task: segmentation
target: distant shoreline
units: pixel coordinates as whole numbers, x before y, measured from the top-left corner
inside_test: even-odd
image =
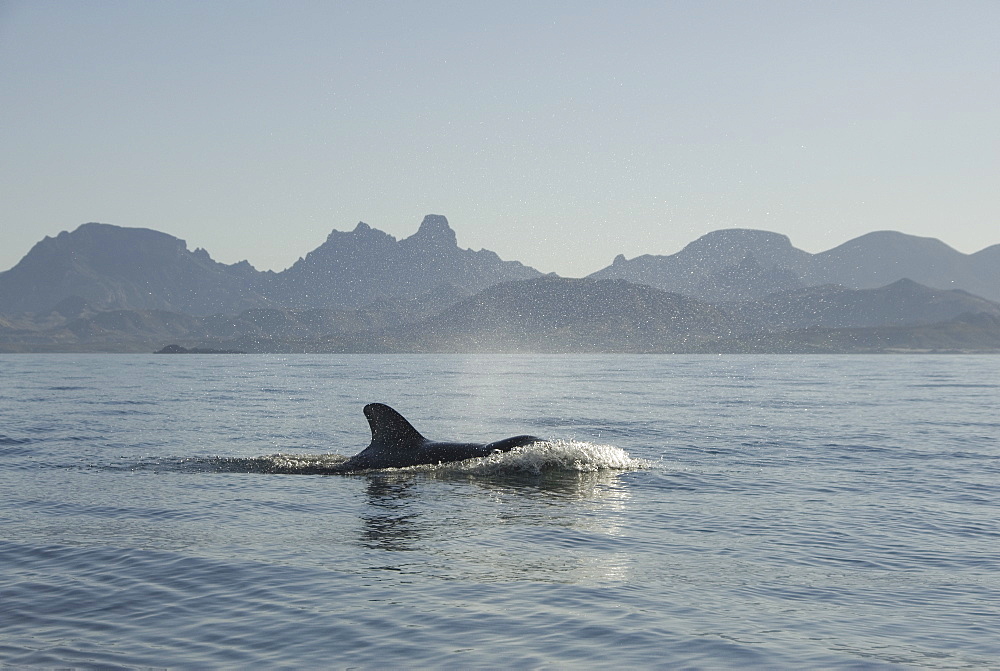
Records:
[[[159,350],[154,352],[154,354],[247,354],[247,352],[238,350],[225,350],[206,348],[186,348],[176,344],[172,344],[166,346]]]

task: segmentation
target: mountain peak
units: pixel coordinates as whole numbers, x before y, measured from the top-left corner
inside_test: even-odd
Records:
[[[442,215],[428,214],[424,218],[418,230],[410,239],[415,242],[429,243],[438,246],[446,246],[457,247],[457,238],[455,233],[450,227],[446,217]]]
[[[396,241],[394,237],[378,229],[373,228],[363,221],[359,221],[353,230],[347,231],[332,230],[328,235],[325,243],[308,254],[314,256],[318,251],[321,255],[333,247],[344,245],[351,246],[392,243]]]
[[[79,310],[83,303],[94,310],[147,309],[182,311],[197,314],[209,314],[238,305],[258,302],[256,288],[247,284],[254,280],[254,269],[237,269],[214,262],[205,250],[188,251],[186,241],[153,229],[134,228],[91,222],[82,225],[72,232],[63,231],[53,238],[48,237],[36,244],[13,269],[0,274],[0,313],[46,313],[56,307],[64,316]],[[77,302],[63,303],[68,297]]]
[[[937,238],[917,236],[889,230],[880,230],[871,232],[850,240],[835,248],[823,253],[829,255],[835,255],[843,251],[860,249],[873,250],[880,254],[899,255],[903,253],[918,254],[945,254],[953,257],[966,256],[948,245]]]
[[[536,276],[538,272],[519,263],[502,261],[494,252],[465,250],[458,248],[455,233],[444,216],[431,214],[425,217],[417,232],[401,240],[361,222],[350,232],[333,231],[325,242],[271,281],[269,287],[271,303],[294,307],[359,307],[386,299],[416,299],[443,284],[450,284],[469,294],[497,283]]]
[[[790,239],[785,235],[764,230],[741,228],[733,228],[717,230],[703,235],[686,246],[684,251],[692,252],[727,253],[753,251],[767,248],[783,250],[793,248]]]
[[[133,240],[153,240],[170,244],[182,243],[186,250],[186,242],[170,234],[151,229],[138,227],[124,227],[112,224],[96,222],[90,222],[79,225],[73,232],[63,231],[56,237],[62,238],[69,237],[80,239],[85,239],[101,237],[126,238]]]

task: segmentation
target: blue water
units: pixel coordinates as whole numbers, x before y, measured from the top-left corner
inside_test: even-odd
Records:
[[[418,355],[279,356],[1,355],[0,368],[0,666],[79,668],[196,667],[304,668],[474,667],[817,668],[1000,668],[1000,356],[496,356]],[[324,467],[366,447],[370,434],[360,408],[372,400],[394,405],[431,439],[485,441],[528,432],[552,441],[488,460],[356,475],[323,475]]]

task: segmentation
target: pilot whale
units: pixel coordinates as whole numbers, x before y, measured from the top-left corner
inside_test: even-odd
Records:
[[[399,413],[389,406],[379,403],[372,403],[364,406],[364,413],[371,428],[372,438],[368,447],[338,466],[337,470],[341,472],[442,463],[486,456],[496,452],[506,452],[518,447],[543,441],[535,436],[523,435],[508,438],[487,444],[430,441],[422,435]]]

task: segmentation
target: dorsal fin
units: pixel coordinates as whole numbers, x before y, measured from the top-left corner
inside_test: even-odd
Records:
[[[364,413],[369,423],[372,434],[372,440],[371,444],[390,449],[406,449],[411,447],[416,448],[426,440],[402,415],[389,406],[379,403],[372,403],[365,406]]]

